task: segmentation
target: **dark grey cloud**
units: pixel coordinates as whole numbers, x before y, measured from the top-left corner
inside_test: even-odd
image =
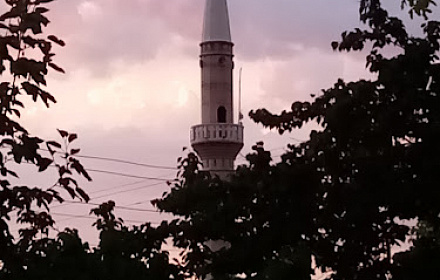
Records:
[[[344,1],[340,0],[334,1],[315,0],[311,1],[291,1],[287,0],[271,1],[251,1],[240,0],[238,1],[230,1],[230,9],[233,33],[233,39],[237,45],[237,54],[246,59],[252,60],[264,57],[268,58],[281,59],[299,54],[303,51],[312,48],[316,48],[327,51],[331,51],[330,42],[338,39],[342,31],[358,25],[358,1]]]
[[[164,22],[149,16],[149,5],[143,5],[138,1],[94,0],[70,0],[68,1],[58,1],[52,7],[52,17],[55,24],[51,27],[51,31],[55,32],[65,39],[67,46],[59,57],[72,68],[86,68],[96,75],[109,74],[111,62],[121,60],[132,63],[153,59],[159,50],[160,46],[169,42],[169,36],[164,36],[166,27]]]
[[[65,38],[69,49],[63,57],[75,66],[90,68],[95,73],[105,72],[113,61],[120,60],[131,62],[147,61],[155,58],[159,50],[171,44],[177,44],[172,40],[177,37],[182,39],[177,43],[183,45],[181,51],[192,56],[195,52],[189,47],[198,45],[201,35],[204,0],[169,0],[165,1],[151,0],[70,0],[68,1],[55,1],[52,7],[51,17],[56,24],[51,29]],[[261,0],[235,0],[229,2],[229,7],[233,39],[237,46],[236,51],[241,58],[248,60],[267,58],[280,59],[298,54],[310,48],[317,48],[330,51],[330,42],[338,38],[341,31],[350,27],[357,23],[357,1],[332,1],[316,0],[307,2],[284,0],[275,1]]]
[[[176,51],[189,56],[195,56],[201,35],[204,0],[72,0],[66,1],[55,1],[48,6],[52,9],[49,16],[53,23],[48,32],[57,34],[64,38],[68,45],[59,55],[60,60],[67,63],[68,68],[80,67],[89,69],[94,74],[109,74],[111,62],[121,60],[131,63],[147,61],[156,58],[158,52],[166,46],[177,44]],[[341,32],[360,25],[358,18],[358,1],[336,0],[329,1],[323,0],[294,1],[289,0],[229,0],[229,7],[233,40],[236,44],[236,55],[245,60],[272,59],[284,59],[301,54],[312,48],[331,53],[330,41],[339,39]],[[390,7],[392,12],[402,15],[397,4]],[[170,57],[178,54],[170,52]],[[416,26],[421,21],[415,21]],[[404,11],[403,16],[408,17]],[[176,41],[176,37],[181,39]]]

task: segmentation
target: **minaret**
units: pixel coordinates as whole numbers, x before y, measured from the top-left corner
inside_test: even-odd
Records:
[[[224,179],[233,172],[235,158],[243,146],[243,125],[234,123],[233,108],[233,83],[232,74],[234,66],[233,57],[233,44],[231,40],[228,10],[226,0],[206,0],[201,50],[200,61],[202,85],[201,89],[202,123],[191,128],[191,145],[202,160],[204,170],[210,171]]]

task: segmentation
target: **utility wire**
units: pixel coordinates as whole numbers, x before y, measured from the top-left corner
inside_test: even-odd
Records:
[[[68,219],[62,219],[55,222],[57,223],[64,222],[69,220],[78,219],[87,219],[96,221],[97,217],[93,217],[84,215],[79,215],[64,213],[54,212],[49,213],[54,216],[68,217],[66,218]],[[134,223],[146,223],[146,221],[135,220],[131,219],[121,219],[125,222]],[[159,225],[161,223],[154,222],[150,222],[150,223],[155,225]],[[11,231],[15,231],[19,229],[20,228],[12,229],[11,227]]]
[[[146,212],[153,213],[162,214],[162,212],[156,210],[144,209],[135,208],[129,207],[127,207],[132,205],[131,203],[130,205],[122,206],[115,205],[115,208],[118,209],[125,210],[142,212]],[[55,207],[65,206],[71,204],[90,205],[96,206],[100,206],[102,204],[89,202],[75,201],[68,200],[64,202],[66,203],[53,206],[50,208],[57,208]],[[70,217],[66,219],[59,220],[56,222],[62,222],[74,219],[77,217]]]
[[[90,192],[86,192],[90,195],[98,193],[107,192],[111,190],[112,189],[121,188],[129,186],[136,185],[142,183],[144,183],[149,180],[146,179],[144,179],[139,181],[128,183],[121,185],[114,186],[103,189]],[[168,175],[171,176],[172,176],[172,174]]]
[[[75,155],[75,157],[83,158],[100,160],[104,161],[120,163],[133,165],[157,169],[175,170],[179,170],[178,169],[177,167],[166,166],[149,164],[141,163],[126,160],[111,158],[107,157],[103,157],[84,155]]]
[[[108,157],[104,157],[88,155],[83,155],[77,154],[79,155],[75,155],[75,157],[82,158],[92,159],[104,161],[120,163],[132,165],[145,167],[150,168],[159,169],[174,170],[178,170],[178,168],[176,167],[159,165],[149,164],[136,162],[122,159],[112,158]],[[48,151],[50,150],[46,149],[40,148],[39,150],[50,152]],[[55,153],[59,153],[63,154],[62,152],[57,152]]]
[[[110,193],[101,196],[95,197],[90,198],[94,200],[110,196],[116,194],[125,193],[142,189],[148,188],[162,184],[164,182],[158,182],[160,183],[149,184],[151,185],[146,185],[139,187],[138,187],[131,189],[118,191]]]
[[[101,196],[96,197],[92,197],[91,200],[95,200],[106,197],[116,194],[125,193],[138,190],[147,188],[152,187],[163,183],[161,182],[157,183],[156,183],[135,188],[126,190],[118,191],[111,193],[106,194]],[[69,201],[71,204],[74,203],[81,204],[100,205],[99,203],[88,202],[88,203],[83,202],[79,202]],[[69,204],[61,204],[57,205],[51,206],[51,208],[55,208],[62,207],[67,205]],[[117,205],[114,207],[119,208],[129,208],[126,206],[117,206]],[[150,210],[143,210],[146,212],[156,212],[158,211]],[[134,208],[131,210],[136,211],[140,211],[140,209],[138,209],[134,210]],[[131,204],[127,206],[130,206],[135,204]]]
[[[173,179],[164,178],[152,177],[151,177],[135,175],[118,172],[112,171],[103,170],[93,169],[89,169],[85,168],[86,171],[92,172],[105,174],[118,176],[132,178],[143,179],[150,180],[165,181],[169,181]]]
[[[126,206],[121,206],[115,205],[116,210],[117,209],[133,211],[144,212],[157,213],[161,214],[162,212],[155,210],[148,209],[144,209],[134,208]],[[76,204],[87,205],[99,206],[102,204],[97,203],[87,202],[75,201],[71,200],[67,200],[63,202],[67,204],[59,204],[62,205]]]
[[[162,251],[175,252],[181,252],[185,250],[186,249],[181,249],[177,247],[172,247],[170,248],[162,248],[161,251],[164,252]],[[100,247],[99,246],[99,244],[97,244],[91,243],[86,241],[86,242],[83,243],[88,243],[88,244],[91,249],[96,248]]]
[[[91,199],[97,199],[102,198],[116,194],[134,191],[151,187],[162,184],[164,182],[161,182],[152,184],[148,185],[145,185],[131,189],[123,190],[105,194],[98,197],[94,197],[90,195],[101,192],[105,192],[109,191],[109,189],[101,190],[93,192],[88,193],[89,196],[91,196]],[[144,179],[143,181],[133,182],[135,183],[130,183],[118,186],[111,188],[115,188],[127,186],[138,184],[144,182]],[[89,202],[87,203],[79,201],[71,201],[65,200],[65,202],[74,203],[89,204],[93,205],[93,203]],[[62,203],[64,204],[60,204],[52,206],[50,207],[52,208],[56,208],[65,206],[70,204],[66,204]],[[146,201],[144,201],[131,204],[125,206],[130,206],[140,204],[145,202],[149,202],[150,200]],[[115,206],[118,207],[123,207],[121,206]]]
[[[84,168],[86,171],[91,172],[118,176],[132,178],[149,180],[164,181],[162,182],[172,181],[173,179],[166,178],[152,177],[143,176],[130,174],[119,172],[105,170],[93,169]],[[35,165],[33,163],[27,162],[23,162],[23,163],[31,165]],[[54,168],[56,167],[51,165],[50,167]]]
[[[57,216],[61,216],[78,219],[90,219],[95,220],[98,218],[84,215],[78,215],[63,213],[53,212],[50,214]],[[146,223],[146,221],[135,220],[129,219],[121,219],[125,222],[136,223]],[[154,222],[149,222],[149,223],[157,225],[161,224],[160,223]]]
[[[151,202],[151,200],[142,200],[144,201],[140,201],[133,203],[125,205],[126,206],[131,206],[143,204],[149,202]],[[158,211],[161,213],[163,212]]]
[[[121,185],[113,186],[106,189],[98,190],[90,192],[88,192],[89,195],[93,194],[102,193],[100,192],[105,192],[109,191],[109,189],[121,188],[129,186],[136,185],[141,183],[145,183],[147,180],[144,179],[142,180],[130,183],[128,183]]]
[[[146,185],[132,189],[118,191],[110,193],[105,194],[98,197],[92,197],[92,199],[97,199],[107,197],[116,194],[129,192],[147,188],[162,184],[164,182],[154,183],[155,184]],[[161,214],[162,212],[156,210],[142,209],[129,207],[129,206],[141,204],[139,201],[138,203],[128,204],[130,205],[121,206],[115,205],[116,210],[117,209],[133,211],[144,212],[157,213]],[[56,208],[62,207],[73,204],[92,205],[97,206],[101,205],[98,203],[88,202],[68,200],[64,200],[65,203],[51,206],[51,209]],[[135,182],[126,184],[118,186],[117,187],[121,187],[128,186],[145,182],[145,180]],[[108,190],[100,190],[93,192],[89,193],[89,194],[97,193],[105,191],[110,191]],[[67,220],[71,220],[73,218],[66,218],[68,219],[59,220],[59,222]],[[142,202],[148,202],[152,200],[150,200]]]

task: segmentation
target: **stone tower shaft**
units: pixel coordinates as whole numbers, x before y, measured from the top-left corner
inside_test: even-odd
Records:
[[[223,177],[231,173],[234,169],[234,162],[236,157],[243,145],[243,125],[234,123],[233,106],[233,73],[234,65],[233,44],[231,40],[228,10],[226,0],[207,0],[206,3],[200,56],[201,78],[202,121],[200,125],[196,125],[191,128],[191,145],[202,160],[205,169]]]
[[[233,123],[233,70],[234,66],[233,59],[233,44],[228,42],[214,41],[209,42],[203,42],[201,45],[201,52],[200,61],[202,85],[202,123]]]

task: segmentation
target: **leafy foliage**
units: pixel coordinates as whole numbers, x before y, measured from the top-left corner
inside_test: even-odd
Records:
[[[0,36],[0,74],[13,81],[0,83],[0,173],[2,177],[0,183],[0,279],[8,280],[33,279],[88,279],[117,280],[127,279],[182,280],[186,277],[178,264],[171,264],[168,251],[162,248],[170,234],[172,226],[165,222],[155,228],[149,223],[131,228],[124,225],[122,220],[115,217],[114,212],[115,203],[111,201],[103,204],[90,212],[98,217],[95,225],[100,234],[100,243],[94,249],[80,239],[77,229],[66,229],[53,238],[48,234],[55,222],[50,214],[50,204],[55,201],[63,202],[61,190],[74,199],[89,201],[89,197],[75,179],[75,174],[91,180],[86,170],[75,156],[81,151],[71,146],[78,136],[63,130],[58,130],[63,142],[45,141],[32,135],[17,121],[25,105],[20,99],[28,96],[35,102],[42,101],[47,107],[56,101],[55,97],[45,90],[47,73],[50,68],[64,74],[64,70],[53,62],[52,44],[64,46],[65,42],[53,35],[42,38],[43,29],[49,22],[45,15],[49,11],[44,5],[53,0],[5,0],[11,10],[0,16],[0,29],[5,30],[5,35]],[[19,177],[10,166],[25,163],[34,164],[39,172],[43,172],[53,165],[59,173],[56,182],[48,188],[21,186],[12,186],[7,177]],[[20,238],[16,241],[10,232],[8,222],[15,213],[16,223],[28,225],[19,229]]]
[[[180,215],[174,238],[175,246],[185,249],[184,260],[187,271],[199,276],[211,275],[218,279],[310,279],[312,258],[318,269],[329,272],[327,279],[401,279],[438,278],[440,211],[437,171],[440,167],[440,149],[437,143],[440,136],[440,67],[438,55],[440,46],[440,22],[428,20],[421,26],[425,36],[418,38],[408,34],[402,21],[389,15],[378,0],[365,0],[360,2],[360,18],[368,27],[364,30],[359,29],[343,33],[341,41],[332,43],[333,49],[341,51],[356,51],[372,46],[366,60],[367,68],[376,75],[375,79],[347,83],[341,80],[310,102],[293,102],[290,111],[274,115],[264,108],[250,112],[251,119],[281,133],[292,131],[311,121],[321,124],[321,130],[310,133],[310,139],[298,145],[291,145],[278,164],[271,164],[270,154],[260,142],[253,148],[254,152],[247,156],[249,164],[238,168],[237,173],[229,182],[223,182],[197,169],[197,158],[192,154],[183,161],[183,176],[163,198],[153,202],[163,211]],[[409,14],[427,16],[434,1],[402,1],[403,6],[409,4]],[[388,59],[383,53],[384,47],[393,46],[400,52]],[[413,235],[410,251],[394,253],[395,248],[405,249],[405,241]],[[416,219],[420,224],[413,230],[404,220]]]
[[[330,272],[328,279],[392,279],[438,278],[440,211],[436,172],[439,168],[440,151],[436,141],[440,135],[440,75],[439,58],[440,22],[428,21],[423,25],[424,37],[418,38],[409,35],[400,19],[389,16],[377,0],[361,0],[360,5],[361,20],[369,27],[343,33],[341,41],[332,43],[333,49],[341,51],[361,50],[371,44],[372,48],[366,60],[368,69],[378,75],[376,80],[345,83],[342,79],[312,102],[294,102],[290,111],[275,115],[264,109],[251,112],[250,116],[257,122],[283,133],[298,128],[311,121],[321,123],[322,129],[311,133],[309,140],[298,145],[291,145],[279,163],[273,164],[270,153],[264,149],[263,143],[257,143],[247,157],[248,165],[239,167],[235,176],[226,182],[198,169],[201,165],[194,153],[180,160],[181,177],[174,182],[170,192],[154,202],[160,210],[176,214],[181,218],[153,227],[149,223],[128,229],[113,213],[115,205],[110,201],[91,211],[97,218],[95,225],[100,234],[100,244],[95,249],[83,242],[75,229],[65,229],[55,240],[48,237],[48,230],[54,223],[48,208],[53,201],[63,201],[59,188],[72,197],[88,201],[88,197],[73,177],[74,172],[90,180],[88,173],[75,157],[79,150],[69,147],[78,135],[59,130],[63,143],[33,137],[18,121],[24,105],[21,99],[28,95],[35,103],[40,100],[48,107],[57,100],[45,90],[48,69],[64,72],[53,60],[52,44],[64,46],[65,42],[53,35],[42,38],[43,28],[48,24],[46,3],[53,0],[5,0],[11,10],[0,16],[0,28],[7,33],[0,36],[0,73],[13,81],[0,83],[0,224],[0,279],[182,279],[192,276],[204,277],[210,275],[217,279],[311,279],[313,259],[317,268]],[[51,188],[11,186],[9,178],[19,176],[10,166],[25,163],[33,164],[42,173],[52,164],[57,168],[59,177]],[[430,0],[402,0],[402,6],[409,5],[409,13],[427,17],[434,2]],[[8,222],[15,212],[19,223],[29,226],[20,230],[20,239],[15,241],[9,230]],[[170,236],[174,246],[182,249],[181,260],[170,261],[168,252],[162,248]],[[381,50],[391,45],[399,49],[401,54],[386,59]],[[393,254],[392,249],[400,246],[410,237],[413,246],[407,251]],[[416,219],[419,225],[413,230],[402,220]],[[40,57],[32,57],[26,54],[37,52]]]
[[[318,211],[314,188],[319,186],[315,170],[304,164],[296,170],[287,164],[276,166],[270,166],[271,156],[259,143],[253,147],[254,153],[247,156],[250,163],[249,167],[240,167],[230,182],[225,182],[197,169],[198,161],[192,153],[183,162],[183,173],[182,180],[176,182],[171,191],[160,200],[154,201],[159,209],[182,216],[182,220],[175,220],[174,245],[185,250],[183,259],[186,272],[200,276],[212,275],[216,279],[235,279],[238,274],[246,275],[248,279],[271,279],[275,278],[308,279],[311,272],[310,259],[310,251],[306,244],[303,233],[311,230],[314,211]],[[310,207],[315,209],[313,211],[305,212]],[[296,180],[292,180],[292,171],[294,173]]]
[[[168,252],[160,249],[169,232],[165,223],[157,228],[153,228],[149,223],[131,228],[124,226],[122,220],[116,218],[114,214],[114,202],[110,201],[91,211],[97,218],[96,226],[100,233],[100,244],[95,248],[90,248],[89,244],[82,241],[76,229],[67,229],[60,233],[56,239],[42,239],[36,242],[30,250],[26,264],[27,269],[18,274],[14,274],[11,278],[1,278],[18,280],[25,279],[41,279],[54,280],[63,279],[67,280],[86,279],[109,280],[138,279],[167,280],[172,279],[183,280],[184,278],[177,265],[169,265]]]
[[[49,206],[54,200],[62,203],[63,199],[58,189],[66,190],[72,198],[77,198],[89,201],[88,196],[73,177],[73,170],[90,181],[91,179],[85,169],[74,156],[79,150],[69,149],[71,142],[77,138],[76,134],[59,130],[63,143],[52,141],[44,141],[38,137],[33,136],[18,122],[25,104],[23,100],[28,94],[34,102],[41,100],[48,108],[51,103],[56,103],[54,96],[45,90],[47,73],[50,68],[63,73],[63,69],[56,65],[53,61],[52,42],[63,47],[65,43],[52,34],[46,38],[42,37],[43,28],[48,25],[49,21],[45,15],[49,11],[43,5],[52,0],[5,0],[10,9],[0,16],[0,73],[2,77],[0,84],[0,235],[0,260],[2,264],[0,271],[0,279],[6,279],[10,277],[17,279],[28,268],[32,266],[31,260],[34,253],[44,247],[55,246],[51,240],[45,239],[35,239],[38,234],[48,236],[49,230],[55,223],[49,212]],[[13,167],[24,163],[35,165],[39,172],[46,171],[50,165],[54,165],[58,170],[59,176],[55,183],[49,188],[22,186],[12,186],[9,177],[20,177]],[[16,214],[16,223],[27,225],[19,230],[20,238],[15,242],[9,228],[8,221]]]

